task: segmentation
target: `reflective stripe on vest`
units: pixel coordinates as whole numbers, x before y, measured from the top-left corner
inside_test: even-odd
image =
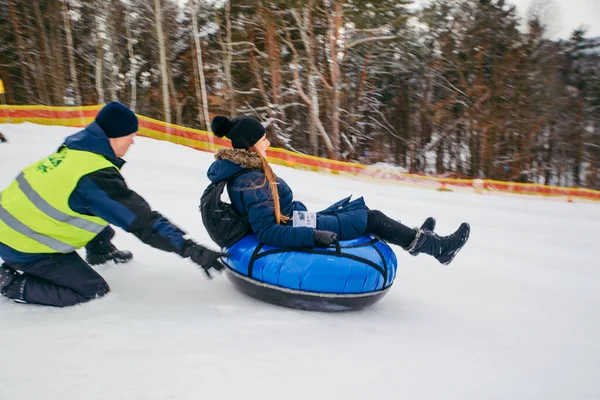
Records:
[[[33,230],[15,218],[2,207],[1,201],[2,197],[2,193],[0,193],[0,219],[9,227],[23,235],[37,241],[42,244],[57,252],[68,253],[77,249],[72,246],[50,237],[38,233]]]
[[[26,168],[0,195],[0,242],[16,250],[26,253],[64,253],[73,251],[85,245],[107,226],[107,222],[98,217],[80,214],[72,210],[67,202],[82,177],[97,170],[108,168],[118,168],[102,156],[93,153],[63,148],[58,152]]]
[[[106,225],[102,225],[79,217],[69,215],[58,210],[51,205],[36,192],[25,178],[23,173],[20,173],[16,180],[21,190],[25,195],[36,207],[47,215],[58,221],[63,222],[96,234],[102,231]]]

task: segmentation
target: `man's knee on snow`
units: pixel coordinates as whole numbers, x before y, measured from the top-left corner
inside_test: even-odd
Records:
[[[103,281],[96,284],[92,284],[86,285],[86,288],[78,293],[84,297],[87,301],[102,297],[106,295],[110,290],[109,285],[104,281]]]
[[[98,290],[96,291],[95,298],[99,298],[104,296],[109,293],[110,289],[107,283],[105,282],[98,286]]]
[[[110,290],[109,286],[106,282],[102,282],[95,285],[90,285],[88,289],[87,287],[84,292],[76,292],[72,291],[73,295],[63,297],[59,303],[53,305],[60,307],[68,307],[88,302],[95,299],[100,298],[106,295]]]
[[[110,290],[109,285],[104,281],[88,282],[84,288],[80,288],[76,291],[70,288],[55,286],[61,293],[56,293],[51,296],[47,296],[47,288],[41,288],[38,279],[25,275],[21,275],[10,285],[3,290],[2,294],[16,302],[22,303],[43,304],[58,307],[68,307],[87,302],[105,296]],[[49,285],[45,281],[42,285]]]

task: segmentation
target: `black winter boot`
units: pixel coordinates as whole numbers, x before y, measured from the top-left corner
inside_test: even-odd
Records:
[[[100,251],[91,252],[87,248],[86,259],[87,263],[91,265],[96,265],[103,264],[111,260],[115,262],[116,264],[129,262],[133,256],[131,252],[127,251],[121,251],[116,248],[111,242],[108,246]]]
[[[436,221],[435,218],[431,217],[428,217],[421,226],[420,230],[428,230],[432,232],[434,231],[436,225]]]
[[[414,240],[409,247],[405,248],[410,254],[415,256],[420,253],[430,254],[442,264],[446,265],[450,264],[456,255],[466,243],[469,237],[470,231],[470,226],[466,223],[462,223],[456,232],[448,236],[442,237],[429,230],[423,229],[419,229]]]
[[[1,266],[0,267],[0,293],[3,292],[4,288],[10,285],[18,275],[16,271],[5,264]]]

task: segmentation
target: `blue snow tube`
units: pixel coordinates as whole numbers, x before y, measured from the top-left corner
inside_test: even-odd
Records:
[[[254,234],[250,234],[226,250],[231,256],[224,261],[228,267],[227,275],[238,289],[255,298],[275,304],[298,309],[321,311],[345,311],[363,308],[380,300],[387,292],[395,279],[397,267],[397,259],[391,248],[384,242],[373,236],[363,236],[353,240],[341,241],[327,248],[283,248],[265,245],[259,242]]]

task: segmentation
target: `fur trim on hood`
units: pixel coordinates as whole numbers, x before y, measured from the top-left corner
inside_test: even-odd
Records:
[[[239,165],[244,168],[255,169],[262,169],[262,164],[260,155],[252,151],[242,149],[238,149],[220,148],[215,153],[215,159],[220,159],[227,160]]]

